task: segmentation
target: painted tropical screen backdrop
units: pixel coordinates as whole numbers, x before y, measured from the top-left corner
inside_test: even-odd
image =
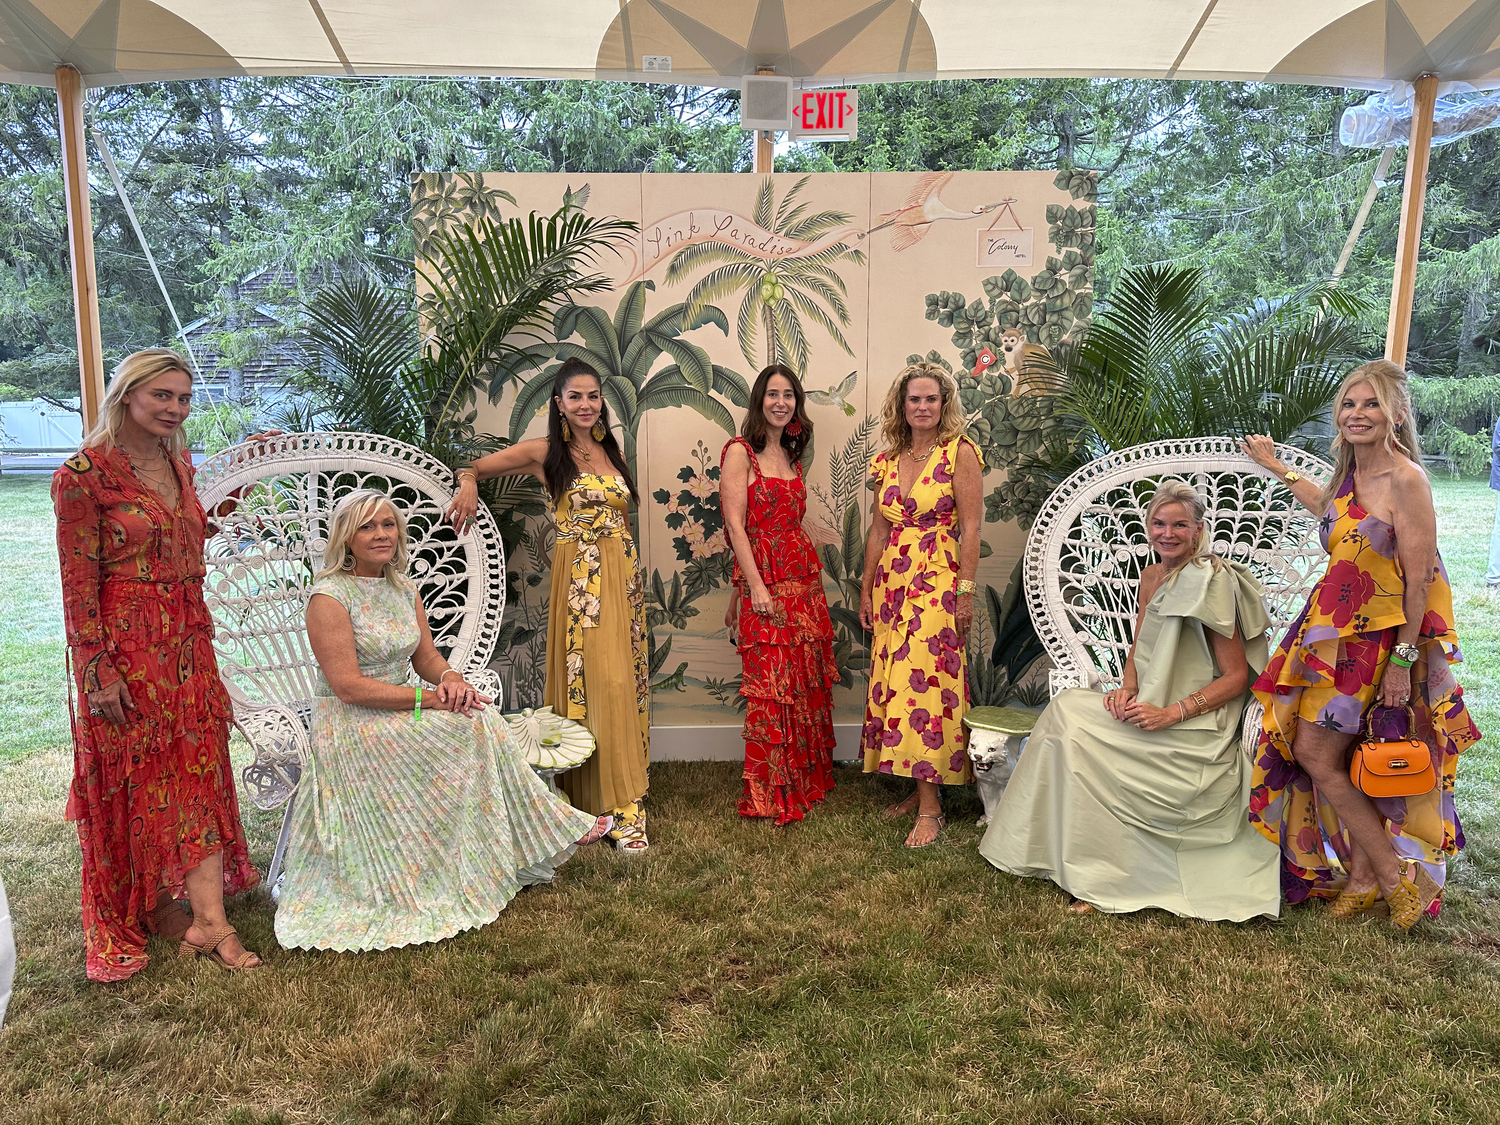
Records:
[[[986,458],[985,551],[978,578],[990,590],[973,645],[976,678],[993,680],[995,637],[1017,592],[1014,581],[1025,533],[1047,489],[1023,469],[1026,460],[1060,439],[1051,398],[1017,377],[1036,350],[1074,339],[1092,312],[1097,176],[1087,171],[726,175],[425,174],[415,179],[413,217],[419,254],[438,230],[562,207],[633,220],[641,229],[625,252],[598,262],[615,287],[562,310],[554,321],[554,358],[583,357],[600,372],[616,428],[644,497],[638,527],[652,637],[653,724],[666,727],[739,726],[738,661],[724,629],[731,559],[716,499],[720,453],[743,419],[748,388],[763,365],[779,360],[804,373],[816,439],[805,465],[809,487],[807,527],[818,549],[838,638],[838,725],[858,726],[869,654],[856,615],[869,501],[864,472],[878,446],[880,404],[897,373],[914,358],[939,361],[957,377],[970,430]],[[551,536],[547,519],[531,516],[523,542],[507,561],[516,593],[497,666],[509,681],[511,705],[540,703]],[[478,402],[477,428],[509,440],[540,434],[555,361],[509,382],[496,400]]]

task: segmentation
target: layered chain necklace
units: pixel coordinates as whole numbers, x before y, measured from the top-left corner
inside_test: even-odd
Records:
[[[165,500],[174,500],[178,490],[178,483],[169,460],[159,445],[156,458],[138,460],[127,452],[127,458],[135,475]]]

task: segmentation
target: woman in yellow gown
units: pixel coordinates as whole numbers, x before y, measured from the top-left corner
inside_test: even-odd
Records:
[[[610,426],[597,372],[576,357],[559,367],[548,406],[548,437],[522,441],[459,470],[460,487],[448,515],[463,530],[478,508],[478,479],[529,473],[541,479],[551,497],[557,530],[552,572],[544,701],[560,715],[583,723],[595,737],[598,749],[584,765],[561,776],[561,787],[575,806],[592,814],[612,814],[616,824],[608,837],[622,853],[639,854],[648,848],[644,810],[649,752],[649,692],[643,582],[628,517],[628,504],[638,499],[635,485]]]

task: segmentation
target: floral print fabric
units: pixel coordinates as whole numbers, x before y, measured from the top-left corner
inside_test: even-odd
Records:
[[[1329,567],[1253,689],[1265,708],[1250,802],[1250,822],[1282,849],[1283,889],[1289,903],[1312,896],[1333,897],[1345,885],[1351,844],[1336,815],[1292,756],[1298,718],[1351,735],[1360,730],[1366,709],[1373,705],[1403,614],[1404,577],[1396,549],[1395,528],[1368,513],[1356,502],[1351,472],[1319,525],[1323,544],[1330,555]],[[1398,857],[1417,861],[1440,889],[1444,881],[1447,858],[1464,845],[1454,802],[1457,755],[1480,738],[1451,667],[1462,660],[1453,626],[1452,591],[1439,556],[1418,638],[1420,656],[1412,670],[1415,735],[1429,744],[1440,783],[1434,791],[1417,797],[1374,799]],[[1404,712],[1387,730],[1380,719],[1372,724],[1377,737],[1405,736]]]
[[[560,785],[576,806],[596,814],[615,813],[620,823],[640,823],[643,815],[637,804],[646,791],[649,745],[650,697],[643,580],[627,514],[631,496],[623,478],[582,473],[555,506],[556,548],[553,554],[544,703],[586,726],[596,738],[596,751],[583,765],[560,776]]]
[[[740,816],[773,818],[778,826],[798,820],[833,787],[832,760],[834,745],[831,685],[839,680],[832,648],[833,632],[816,552],[803,526],[807,493],[799,464],[794,480],[763,477],[753,448],[741,437],[725,445],[720,464],[733,445],[743,446],[754,470],[747,494],[746,529],[757,570],[772,596],[773,612],[761,615],[752,610],[749,591],[736,559],[732,573],[739,605],[737,647],[743,666],[740,694],[746,699],[744,789],[738,808]]]
[[[962,719],[969,706],[965,650],[956,628],[959,547],[953,481],[961,443],[977,450],[968,438],[962,436],[935,448],[907,496],[902,494],[899,481],[899,456],[884,451],[873,458],[870,471],[877,492],[879,512],[891,523],[891,533],[876,569],[873,591],[875,621],[869,694],[863,734],[866,772],[880,772],[943,784],[966,784],[972,777]]]
[[[548,881],[594,822],[548,790],[510,743],[501,713],[494,706],[470,716],[425,708],[419,721],[411,712],[361,707],[339,701],[320,674],[313,705],[309,758],[304,765],[290,831],[286,871],[275,918],[276,937],[283,946],[347,951],[383,949],[439,940],[494,920],[523,885]],[[337,575],[318,580],[309,593],[333,597],[349,612],[361,674],[390,683],[405,684],[419,636],[414,590],[380,579]]]
[[[136,478],[125,455],[116,449],[84,449],[55,472],[52,485],[69,655],[78,698],[72,714],[76,762],[65,815],[77,825],[83,858],[82,903],[87,976],[99,982],[125,979],[147,965],[145,920],[163,889],[182,899],[184,874],[217,852],[223,855],[224,893],[232,896],[257,885],[260,877],[248,859],[228,752],[229,699],[221,682],[212,644],[213,626],[202,595],[205,514],[192,487],[193,469],[186,455],[174,461],[180,496],[174,509]],[[86,694],[124,679],[135,707],[121,726],[89,714]]]

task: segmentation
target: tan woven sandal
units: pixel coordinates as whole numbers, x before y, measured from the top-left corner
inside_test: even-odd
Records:
[[[1415,882],[1403,872],[1400,878],[1400,885],[1396,891],[1387,897],[1391,924],[1403,931],[1411,930],[1424,914],[1424,903]]]
[[[230,972],[249,971],[259,967],[263,964],[257,954],[246,949],[232,962],[219,950],[222,943],[229,938],[238,935],[234,927],[226,923],[210,930],[204,943],[195,943],[185,937],[179,948],[178,956],[182,958],[194,958],[200,956],[207,956]]]
[[[1378,884],[1365,892],[1356,894],[1345,891],[1340,892],[1329,908],[1330,916],[1337,920],[1348,921],[1373,909],[1381,898]]]
[[[164,896],[158,899],[158,905],[145,917],[145,927],[149,933],[161,936],[170,940],[183,940],[192,923],[191,916],[182,910],[179,904],[168,896]]]

